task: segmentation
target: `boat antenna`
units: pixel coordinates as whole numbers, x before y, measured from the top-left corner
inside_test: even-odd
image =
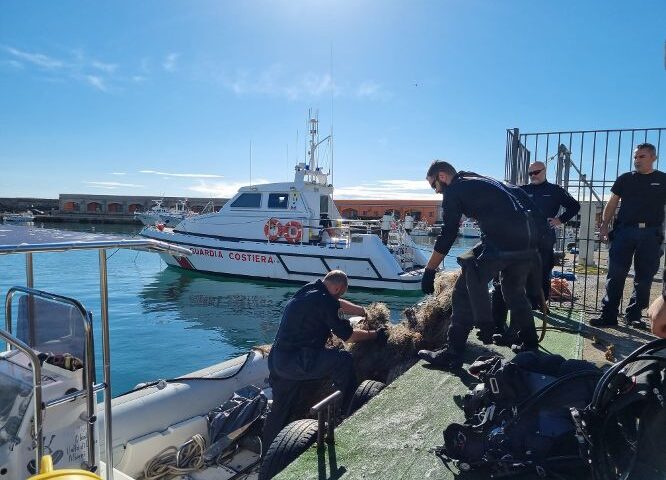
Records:
[[[252,140],[250,139],[249,157],[250,175],[250,186],[252,186]]]
[[[330,137],[330,149],[331,157],[330,166],[331,184],[334,184],[333,179],[334,152],[333,137],[333,130],[334,108],[333,110],[334,92],[335,90],[333,78],[333,46],[331,41],[330,52],[330,71],[331,93],[331,114]]]

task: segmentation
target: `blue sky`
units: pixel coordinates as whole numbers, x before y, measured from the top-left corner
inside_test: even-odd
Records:
[[[433,158],[450,160],[457,168],[503,177],[505,129],[515,127],[529,131],[666,126],[666,71],[664,67],[666,32],[666,1],[642,1],[387,1],[130,1],[2,1],[0,11],[0,196],[56,197],[60,193],[167,195],[189,197],[229,196],[250,180],[250,145],[252,145],[252,182],[290,180],[294,163],[304,156],[304,127],[309,107],[319,111],[322,133],[334,129],[334,181],[339,198],[434,198],[422,177]]]

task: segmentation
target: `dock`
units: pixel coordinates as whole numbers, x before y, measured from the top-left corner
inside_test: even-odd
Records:
[[[346,480],[373,479],[391,480],[396,479],[485,479],[488,475],[471,473],[453,475],[432,452],[432,448],[443,443],[442,430],[451,423],[464,421],[463,411],[456,404],[454,397],[466,394],[470,385],[479,381],[466,372],[461,375],[428,368],[424,362],[419,361],[335,430],[335,444],[318,451],[315,445],[277,476],[276,480],[342,479]],[[582,332],[582,313],[555,309],[548,318],[548,325],[566,330],[548,330],[541,346],[541,352],[560,354],[566,358],[581,358],[583,343]],[[514,354],[507,348],[493,346],[489,348],[479,344],[473,332],[469,339],[473,344],[468,350],[465,360],[466,367],[479,356],[490,353],[499,353],[509,358]]]

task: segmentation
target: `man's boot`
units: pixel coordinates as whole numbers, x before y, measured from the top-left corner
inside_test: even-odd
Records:
[[[454,349],[450,346],[446,346],[438,351],[422,350],[418,351],[418,357],[424,360],[433,366],[444,370],[451,371],[459,370],[462,366],[463,362],[463,353]]]

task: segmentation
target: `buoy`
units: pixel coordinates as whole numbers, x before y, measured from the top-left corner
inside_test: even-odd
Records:
[[[156,226],[159,231],[163,231],[165,227],[166,226],[162,223],[157,223]]]
[[[302,235],[302,224],[297,221],[290,221],[285,224],[283,233],[283,237],[290,243],[297,243],[301,241]]]
[[[264,233],[265,237],[272,241],[276,241],[280,236],[282,228],[283,228],[280,222],[277,218],[271,218],[265,223],[264,228]]]

